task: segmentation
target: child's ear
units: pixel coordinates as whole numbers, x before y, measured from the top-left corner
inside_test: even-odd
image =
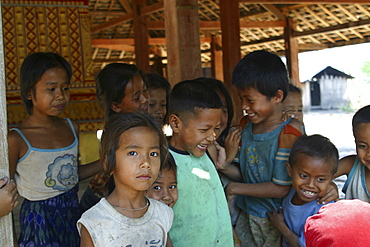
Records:
[[[29,89],[28,92],[27,98],[28,100],[32,100],[32,92],[33,94],[32,89]]]
[[[272,98],[277,102],[275,103],[279,103],[283,101],[284,93],[282,90],[278,90],[276,93],[276,95]]]
[[[286,163],[286,165],[288,172],[288,174],[291,178],[292,176],[292,168],[290,164],[288,163]]]
[[[169,124],[173,132],[174,133],[178,133],[181,125],[181,121],[178,116],[174,115],[176,114],[171,114],[169,117]]]
[[[111,107],[110,107],[113,111],[118,113],[122,111],[122,109],[119,103],[115,102],[112,102]]]

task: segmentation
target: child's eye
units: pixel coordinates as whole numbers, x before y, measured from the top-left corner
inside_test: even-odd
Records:
[[[46,90],[51,91],[55,91],[55,88],[49,88]]]
[[[304,174],[300,174],[300,177],[303,178],[307,178],[308,176]]]
[[[361,148],[365,148],[368,147],[364,144],[358,144],[358,147]]]
[[[171,185],[170,184],[169,189],[176,189],[178,187],[175,185]]]
[[[166,107],[168,105],[166,104],[161,104],[162,107]]]
[[[157,152],[152,152],[151,151],[150,156],[156,157],[159,156],[159,153]]]
[[[162,189],[161,186],[157,186],[159,185],[153,187],[155,188],[152,189],[157,190],[161,190]]]
[[[326,181],[326,179],[324,178],[319,178],[317,179],[319,183],[320,182],[321,183]]]
[[[140,97],[136,97],[131,100],[133,101],[137,101],[141,98]]]
[[[149,107],[154,107],[154,104],[150,104],[149,102]]]
[[[137,152],[133,151],[128,152],[128,155],[131,156],[136,156],[137,154]]]
[[[69,89],[69,87],[64,87],[63,90],[68,91]]]

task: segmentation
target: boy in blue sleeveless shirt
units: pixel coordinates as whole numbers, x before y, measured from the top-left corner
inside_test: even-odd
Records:
[[[170,233],[173,245],[177,247],[188,246],[215,246],[226,247],[233,246],[233,241],[231,221],[225,194],[216,169],[207,151],[207,147],[216,140],[220,130],[223,104],[217,93],[196,80],[184,81],[175,85],[170,96],[169,107],[169,123],[174,133],[170,141],[170,152],[177,164],[178,195],[178,200],[173,208],[175,215],[173,224]]]
[[[237,89],[242,102],[242,108],[247,115],[247,122],[243,130],[240,150],[235,160],[240,165],[240,169],[236,166],[228,164],[218,167],[219,170],[235,181],[240,181],[240,183],[230,183],[226,188],[228,199],[239,194],[237,204],[242,210],[236,225],[236,233],[241,240],[243,246],[279,246],[280,234],[268,220],[266,213],[273,208],[277,209],[281,206],[282,200],[288,193],[290,189],[291,181],[285,166],[289,156],[291,147],[301,134],[301,124],[293,118],[283,122],[283,101],[286,97],[288,90],[289,82],[286,68],[280,57],[267,51],[262,50],[249,53],[235,66],[232,83]]]

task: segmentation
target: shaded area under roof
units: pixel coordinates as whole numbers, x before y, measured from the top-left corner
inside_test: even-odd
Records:
[[[312,77],[312,79],[316,78],[317,79],[325,75],[331,75],[335,77],[345,77],[347,79],[353,79],[354,77],[350,75],[348,75],[343,72],[331,67],[330,65],[323,70],[318,73]]]

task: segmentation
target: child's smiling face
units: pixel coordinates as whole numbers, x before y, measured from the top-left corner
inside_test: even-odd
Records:
[[[177,181],[176,175],[174,170],[169,168],[167,169],[163,169],[160,173],[157,179],[153,184],[147,191],[147,196],[154,199],[159,201],[169,206],[169,207],[173,207],[175,204],[178,198]]]
[[[354,132],[356,148],[357,155],[361,163],[366,166],[367,169],[370,170],[370,123],[361,123],[356,126]]]
[[[296,191],[296,192],[292,199],[292,203],[295,205],[302,205],[323,196],[327,193],[328,187],[332,180],[334,176],[334,172],[336,165],[334,162],[320,157],[314,157],[301,153],[296,156],[297,157],[296,161],[294,165],[287,164],[289,174],[292,178],[292,186]]]
[[[221,107],[216,109],[201,109],[197,110],[197,113],[198,114],[184,117],[184,121],[180,120],[177,116],[171,115],[170,118],[170,124],[173,132],[177,134],[177,138],[171,137],[171,145],[179,150],[186,151],[191,154],[195,156],[199,157],[203,156],[206,152],[208,146],[214,142],[219,134],[221,126],[222,111]]]

